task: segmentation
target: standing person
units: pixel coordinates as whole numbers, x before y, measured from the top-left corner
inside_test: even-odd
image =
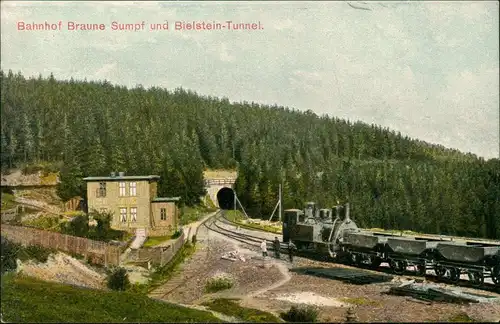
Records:
[[[296,247],[293,243],[293,242],[290,241],[288,244],[288,249],[289,257],[291,264],[293,261],[293,256],[297,248]]]
[[[274,244],[274,250],[275,258],[280,259],[280,242],[278,238],[279,237],[275,237]]]
[[[261,248],[263,257],[266,257],[267,255],[267,241],[264,239],[261,244]]]

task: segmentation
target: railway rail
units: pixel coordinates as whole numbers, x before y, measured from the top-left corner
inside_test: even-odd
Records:
[[[225,228],[216,223],[219,222],[223,223],[233,226],[239,226],[239,224],[233,222],[224,217],[224,213],[225,212],[221,211],[211,219],[211,221],[204,224],[208,229],[237,241],[245,244],[251,247],[255,247],[259,248],[261,243],[264,238],[257,236],[243,233]],[[286,248],[285,244],[281,243],[281,247],[283,250]],[[265,240],[269,241],[268,239]]]
[[[160,294],[160,298],[158,299],[163,299],[174,292],[175,291],[179,288],[185,285],[186,282],[195,277],[195,274],[189,274],[183,273],[184,276],[178,280],[174,282],[170,282],[166,284],[170,284],[170,285],[165,291]],[[199,225],[196,229],[194,236],[197,236],[198,234],[199,229],[212,219],[217,216],[218,213],[213,216],[205,220],[201,223]],[[209,255],[209,251],[205,251],[205,253],[201,255],[201,258],[206,262],[202,262],[202,264],[206,264]]]

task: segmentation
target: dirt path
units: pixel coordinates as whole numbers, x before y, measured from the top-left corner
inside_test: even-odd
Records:
[[[277,261],[271,258],[264,260],[264,265],[268,267],[275,266],[280,272],[282,276],[282,279],[269,286],[247,294],[245,296],[241,296],[243,300],[247,300],[258,296],[267,292],[267,291],[275,289],[287,283],[291,278],[288,267],[283,261]],[[235,250],[243,251],[250,254],[254,254],[256,256],[260,256],[259,253],[246,249],[242,245],[241,243],[225,236],[217,233],[212,233],[209,235],[214,235],[218,238],[232,244]]]
[[[291,277],[287,266],[280,262],[273,262],[269,264],[276,266],[280,271],[284,278],[281,280],[272,285],[254,292],[245,297],[245,299],[252,298],[256,297],[267,292],[268,291],[275,289],[285,284],[289,281],[290,281]]]

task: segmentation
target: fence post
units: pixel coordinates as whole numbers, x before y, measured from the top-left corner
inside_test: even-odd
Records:
[[[85,259],[89,258],[88,257],[88,241],[85,239],[81,238],[81,239],[84,243],[83,246]]]

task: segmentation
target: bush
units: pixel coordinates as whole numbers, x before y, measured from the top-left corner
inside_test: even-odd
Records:
[[[310,306],[300,307],[296,306],[292,306],[289,311],[285,313],[281,313],[281,318],[288,322],[316,322],[318,315],[318,310],[314,307]]]
[[[22,261],[27,260],[35,260],[41,263],[43,263],[47,262],[48,258],[52,253],[56,253],[57,251],[52,249],[48,249],[41,246],[35,245],[31,245],[24,248],[21,248],[19,253],[18,254],[18,258],[22,260]]]
[[[87,215],[80,215],[75,217],[71,220],[71,221],[67,223],[65,231],[66,232],[65,234],[82,237],[87,237],[87,236],[89,232],[89,226],[88,224],[89,220]]]
[[[112,217],[111,213],[100,213],[93,211],[90,215],[97,223],[97,225],[95,229],[96,234],[96,238],[103,239],[107,238],[108,234],[111,230],[111,221]]]
[[[41,263],[45,263],[50,255],[57,252],[57,251],[50,249],[45,248],[41,246],[33,245],[28,246],[24,248],[21,244],[17,244],[8,240],[1,236],[1,247],[2,251],[1,256],[1,273],[15,270],[17,267],[17,259],[20,259],[21,261],[34,260]]]
[[[170,237],[173,239],[175,239],[181,236],[181,234],[182,234],[180,230],[178,230]]]
[[[122,291],[126,290],[130,287],[130,283],[126,269],[119,267],[115,269],[108,275],[107,284],[108,288],[112,289],[113,290]]]
[[[205,291],[209,293],[217,292],[223,290],[229,289],[233,287],[234,283],[233,279],[225,274],[221,274],[213,277],[208,280],[205,287]]]
[[[26,225],[34,227],[39,229],[53,231],[61,231],[61,228],[63,228],[65,224],[60,221],[60,217],[56,216],[44,215],[25,222]]]
[[[1,240],[1,275],[8,271],[16,270],[17,266],[17,255],[19,247],[17,244],[15,244],[1,236],[0,238]]]

